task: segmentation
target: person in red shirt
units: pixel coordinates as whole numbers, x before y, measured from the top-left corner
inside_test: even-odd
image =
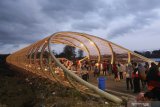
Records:
[[[115,63],[112,65],[112,69],[114,74],[115,81],[118,81],[118,72],[117,65]]]
[[[107,63],[104,61],[102,64],[103,69],[102,72],[103,70],[103,75],[106,75],[107,69]]]

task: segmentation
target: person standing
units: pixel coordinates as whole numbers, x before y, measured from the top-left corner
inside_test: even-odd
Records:
[[[150,99],[152,99],[159,100],[160,102],[160,79],[159,70],[160,64],[156,65],[153,61],[151,64],[151,67],[150,67],[146,77],[147,84],[148,86],[148,90],[145,94],[144,96]]]
[[[150,67],[146,77],[147,84],[148,86],[148,90],[153,90],[151,89],[155,87],[153,87],[155,84],[155,80],[158,79],[156,80],[160,79],[156,77],[158,77],[157,70],[158,72],[158,68],[156,64],[152,62],[151,65],[151,67]]]
[[[98,77],[99,75],[99,70],[97,66],[95,64],[94,71],[94,78],[95,76]]]
[[[132,75],[133,75],[133,79],[134,87],[134,93],[136,93],[140,92],[140,80],[138,67],[136,62],[132,64],[135,64],[133,65],[134,67],[134,71]]]
[[[119,81],[118,78],[118,70],[116,64],[114,63],[112,67],[112,68],[114,75],[115,81]]]
[[[102,64],[103,75],[105,75],[106,77],[107,67],[107,63],[104,61]]]
[[[146,61],[144,66],[146,70],[145,69],[145,74],[147,74],[149,70],[149,66],[148,61],[147,63]]]
[[[146,76],[145,72],[146,70],[144,66],[141,65],[143,64],[138,64],[138,70],[140,74],[139,73],[141,83],[142,85],[142,89],[145,89],[146,84],[145,83]]]
[[[88,81],[89,77],[89,75],[87,69],[85,69],[84,71],[83,69],[82,75],[82,79],[86,81]]]
[[[132,91],[133,87],[132,76],[133,71],[133,67],[131,63],[130,62],[126,68],[126,80],[127,90],[129,90],[129,84]]]
[[[118,66],[117,66],[120,78],[121,79],[123,79],[123,74],[122,67],[119,63]]]

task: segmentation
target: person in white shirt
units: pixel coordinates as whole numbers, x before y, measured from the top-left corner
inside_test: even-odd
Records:
[[[127,90],[129,90],[129,84],[132,91],[133,88],[132,75],[133,71],[134,71],[133,67],[131,63],[129,63],[126,68],[126,80]]]

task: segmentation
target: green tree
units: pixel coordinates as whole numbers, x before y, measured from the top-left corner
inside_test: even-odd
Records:
[[[78,52],[78,57],[80,60],[83,56],[83,50],[79,49]]]
[[[64,48],[62,53],[65,55],[63,56],[70,60],[75,60],[76,52],[75,51],[75,47],[70,46],[66,45]]]
[[[150,51],[146,51],[145,54],[145,56],[150,58],[151,56],[151,52]]]

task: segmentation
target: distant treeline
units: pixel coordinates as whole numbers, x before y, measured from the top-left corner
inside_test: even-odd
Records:
[[[66,46],[65,48],[64,46],[63,52],[59,54],[56,54],[56,57],[64,57],[70,59],[74,59],[76,55],[75,48],[70,46]],[[160,48],[159,50],[147,51],[142,51],[144,52],[140,51],[134,51],[134,52],[139,54],[148,58],[160,58]],[[6,57],[10,54],[0,54],[0,64],[2,63],[6,63],[5,62]],[[83,56],[83,51],[82,50],[78,50],[78,58],[80,58],[80,60]],[[47,52],[44,56],[44,57],[47,56]],[[40,56],[40,53],[37,55]],[[53,53],[55,53],[54,51]]]
[[[134,51],[134,52],[139,54],[148,58],[160,58],[160,50],[155,50],[151,51],[144,51],[142,52],[138,51]]]
[[[10,54],[0,54],[0,66],[5,63],[6,63],[6,57]]]

